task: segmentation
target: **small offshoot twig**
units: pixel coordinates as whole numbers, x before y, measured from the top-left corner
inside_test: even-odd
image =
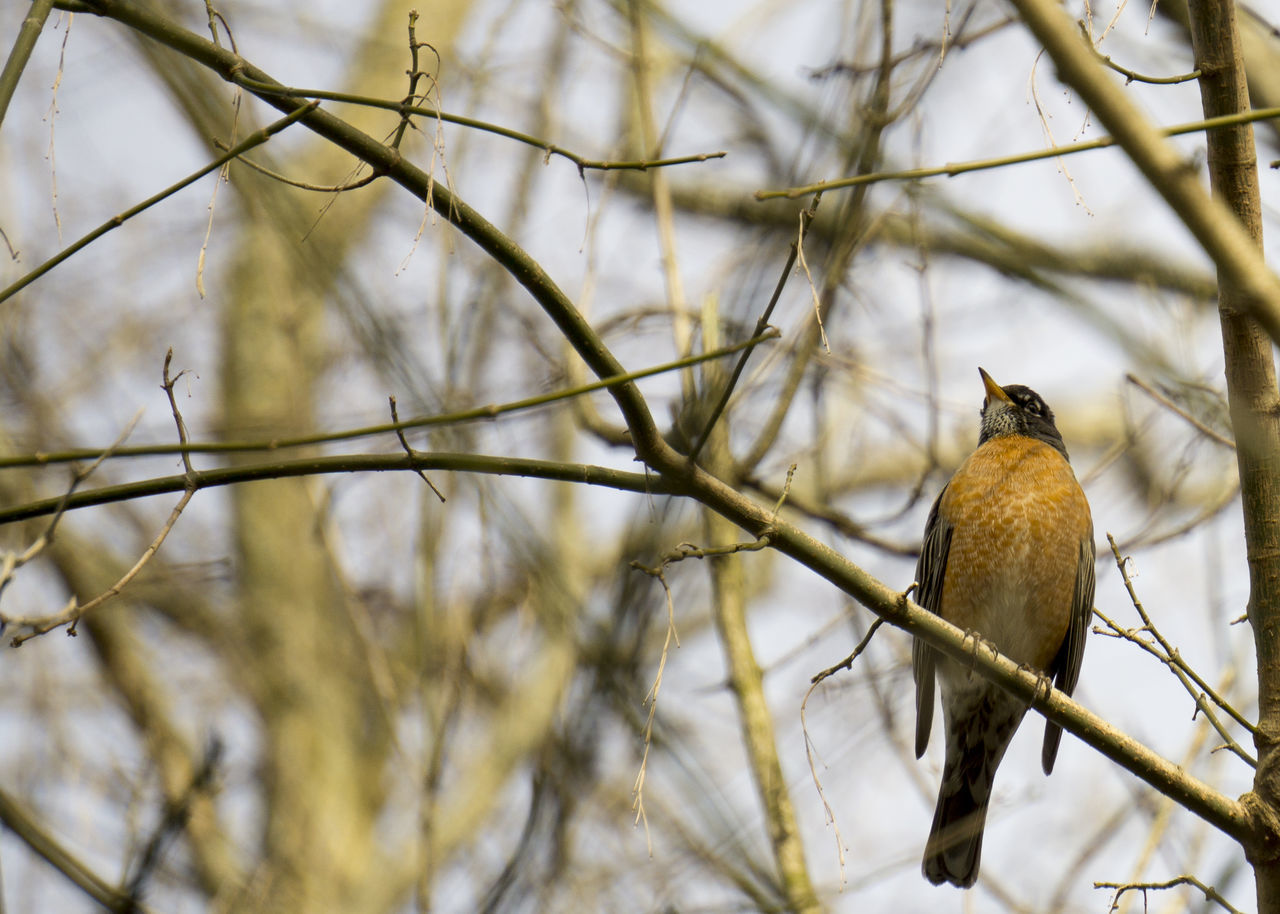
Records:
[[[829,677],[842,670],[851,670],[853,664],[869,644],[875,633],[885,620],[881,617],[877,617],[872,623],[867,633],[855,648],[853,652],[840,662],[814,675],[811,679],[811,686],[804,700],[806,702],[816,686]],[[804,703],[802,701],[802,720]]]
[[[266,177],[288,186],[303,190],[328,194],[338,194],[366,187],[383,175],[377,173],[371,173],[361,178],[350,180],[340,184],[316,184],[289,177],[252,160],[245,156],[240,156],[240,162],[251,169]],[[213,142],[216,148],[226,150],[229,146],[223,141],[215,138]]]
[[[1182,875],[1163,882],[1129,883],[1095,882],[1094,888],[1107,888],[1116,890],[1108,909],[1108,914],[1118,910],[1121,896],[1126,892],[1137,891],[1143,894],[1145,907],[1148,892],[1166,890],[1182,885],[1190,885],[1200,890],[1208,901],[1215,903],[1231,914],[1244,914],[1232,905],[1213,887],[1207,885],[1193,875]]]
[[[1113,61],[1111,57],[1101,53],[1089,35],[1089,31],[1085,23],[1082,21],[1078,23],[1085,37],[1088,41],[1097,59],[1106,66],[1126,77],[1126,84],[1136,82],[1159,85],[1177,84],[1198,79],[1201,75],[1201,70],[1197,69],[1188,73],[1165,77],[1156,77],[1146,76],[1124,67]]]
[[[420,69],[419,52],[423,47],[429,49],[436,58],[437,73],[440,65],[440,56],[436,48],[427,42],[419,42],[416,37],[416,23],[419,17],[417,10],[410,10],[408,24],[408,36],[411,61],[411,66],[407,73],[409,80],[408,92],[402,101],[400,110],[401,120],[390,146],[399,149],[405,134],[412,124],[409,110],[421,96],[424,102],[430,97],[431,90],[421,94],[417,87],[421,78],[425,76],[431,81],[433,90],[438,88],[436,77]]]
[[[251,169],[268,178],[288,186],[303,190],[333,195],[364,188],[384,176],[385,172],[376,169],[362,177],[357,177],[366,168],[366,163],[360,160],[346,180],[337,184],[319,184],[292,178],[252,160],[246,156],[241,158],[242,162]],[[419,14],[414,10],[410,10],[409,43],[411,51],[411,68],[407,71],[410,78],[409,93],[401,105],[411,105],[420,94],[426,100],[427,94],[417,92],[417,84],[421,77],[427,76],[436,87],[436,78],[418,68],[418,50],[422,47],[431,48],[439,64],[439,55],[430,44],[416,41],[415,24]],[[389,146],[398,150],[408,127],[412,126],[407,112],[402,112],[401,121],[387,141]],[[321,219],[332,205],[332,200],[320,211]],[[224,150],[227,145],[215,139],[215,146]],[[247,87],[237,85],[238,92]],[[314,226],[303,237],[308,237]]]
[[[831,352],[829,343],[822,320],[820,298],[805,256],[803,248],[805,231],[807,226],[806,214],[802,212],[800,216],[798,235],[795,248],[799,263],[806,277],[812,300],[814,317],[818,327],[822,345],[827,354]]]
[[[398,416],[396,400],[394,395],[390,395],[389,402],[392,420],[396,427],[396,434],[402,446],[411,460],[418,459],[418,454],[411,447],[408,442]],[[427,484],[442,503],[446,501],[445,497],[420,468],[415,467],[414,472]]]

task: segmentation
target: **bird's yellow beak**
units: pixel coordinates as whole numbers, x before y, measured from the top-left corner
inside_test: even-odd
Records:
[[[1008,404],[1012,404],[1012,400],[1006,393],[983,368],[979,367],[980,375],[983,381],[988,399],[998,400]]]

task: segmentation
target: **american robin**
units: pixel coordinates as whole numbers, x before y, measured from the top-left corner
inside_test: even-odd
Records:
[[[1037,393],[1022,385],[1000,386],[980,367],[985,390],[978,447],[961,465],[930,509],[916,575],[918,603],[958,627],[981,636],[1013,660],[1055,679],[1057,688],[1071,695],[1078,679],[1095,590],[1095,549],[1089,505],[1072,469],[1052,412]],[[916,756],[922,756],[928,744],[933,716],[935,672],[940,683],[946,735],[945,761],[934,820],[924,853],[923,873],[934,885],[946,881],[964,889],[975,884],[979,869],[983,831],[996,769],[1027,709],[1023,702],[917,639],[912,650],[917,709]],[[1061,736],[1060,727],[1047,721],[1041,758],[1045,775],[1052,771]]]

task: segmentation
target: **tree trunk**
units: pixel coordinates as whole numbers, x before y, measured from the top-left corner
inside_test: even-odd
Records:
[[[1219,274],[1219,306],[1230,411],[1236,438],[1250,583],[1249,618],[1254,629],[1259,681],[1258,766],[1249,808],[1265,822],[1273,822],[1280,805],[1280,615],[1280,405],[1271,342],[1261,326],[1249,316],[1241,287],[1228,276]],[[1194,0],[1190,4],[1190,30],[1206,118],[1249,110],[1250,105],[1233,0]],[[1231,208],[1259,247],[1262,243],[1261,207],[1252,127],[1246,124],[1208,132],[1208,162],[1213,193]],[[1270,838],[1245,849],[1255,869],[1259,913],[1280,911],[1280,862],[1272,826],[1259,830]]]

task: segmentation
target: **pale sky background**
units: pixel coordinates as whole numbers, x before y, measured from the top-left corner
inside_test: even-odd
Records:
[[[847,655],[869,613],[781,558],[749,558],[773,576],[771,599],[751,616],[812,873],[835,911],[1002,911],[985,884],[989,877],[1029,910],[1046,910],[1063,863],[1119,805],[1154,802],[1153,794],[1068,734],[1051,779],[1039,772],[1042,719],[1031,714],[1002,765],[983,850],[983,881],[968,895],[928,885],[918,872],[942,755],[939,729],[924,760],[909,763],[858,704],[868,701],[870,676],[895,698],[895,733],[905,741],[913,726],[907,637],[886,627],[865,658],[810,698],[807,718],[823,784],[847,849],[843,890],[834,839],[808,771],[798,712],[810,676]],[[887,248],[856,260],[833,341],[832,364],[851,364],[848,442],[827,442],[833,468],[896,434],[884,412],[921,441],[929,418],[919,332],[922,301],[934,308],[942,440],[976,441],[981,364],[1000,382],[1032,385],[1061,416],[1065,440],[1091,500],[1099,549],[1097,607],[1125,625],[1138,624],[1106,546],[1108,531],[1124,543],[1147,532],[1152,512],[1133,497],[1122,467],[1082,441],[1088,428],[1126,412],[1166,446],[1169,474],[1185,462],[1192,478],[1212,481],[1234,473],[1234,456],[1157,409],[1123,380],[1128,371],[1152,379],[1110,335],[1057,300],[984,268],[934,255],[924,276],[904,251]],[[192,428],[206,428],[216,400],[218,266],[234,245],[215,218],[202,303],[194,279],[214,181],[208,178],[116,231],[5,306],[4,318],[37,327],[45,348],[28,355],[39,382],[83,391],[67,420],[80,445],[108,443],[139,408],[146,409],[133,441],[169,440],[172,422],[157,382],[165,348],[195,372],[183,407]],[[76,15],[67,44],[55,126],[57,201],[64,243],[203,164],[208,156],[113,24]],[[920,107],[886,136],[887,156],[900,168],[983,158],[1044,147],[1045,129],[1031,97],[1032,78],[1058,143],[1100,135],[1027,34],[1014,25],[966,50],[952,50]],[[1211,268],[1170,212],[1115,149],[1066,158],[1070,181],[1053,160],[923,182],[922,190],[1068,249],[1112,241]],[[536,173],[535,209],[520,240],[576,301],[590,278],[592,319],[663,302],[661,259],[651,218],[594,174],[583,185],[570,163],[556,158]],[[1164,633],[1211,683],[1233,670],[1235,695],[1251,713],[1253,646],[1246,626],[1228,627],[1247,599],[1239,505],[1188,535],[1132,551],[1138,592]],[[848,105],[848,93],[809,75],[849,53],[854,25],[825,3],[715,3],[683,7],[684,21],[728,46],[760,77],[822,111]],[[65,26],[46,29],[0,132],[0,222],[22,257],[0,268],[4,284],[61,248],[51,209],[48,108]],[[442,85],[445,109],[524,128],[553,15],[552,4],[479,2]],[[339,88],[350,35],[361,31],[363,3],[221,3],[246,57],[288,85]],[[712,629],[695,623],[668,665],[659,708],[696,746],[709,780],[734,808],[758,809]],[[1159,663],[1130,646],[1091,635],[1077,696],[1090,709],[1180,764],[1196,734],[1192,701]],[[358,295],[410,321],[424,296],[438,292],[442,265],[476,257],[469,243],[437,222],[414,251],[421,204],[394,193],[359,259]],[[1188,867],[1212,884],[1240,859],[1239,849],[1186,812],[1174,812],[1167,847],[1135,875],[1151,817],[1128,820],[1067,888],[1068,911],[1106,910],[1094,880],[1167,879]],[[1213,306],[1099,283],[1084,287],[1090,305],[1163,351],[1178,376],[1222,387],[1222,351]],[[581,14],[593,37],[576,41],[549,139],[591,156],[610,157],[618,140],[618,64],[592,40],[617,37],[618,21],[606,4],[586,5]],[[725,98],[696,80],[669,130],[669,155],[728,150],[728,158],[671,171],[672,182],[755,188],[778,186],[761,162],[737,143]],[[740,294],[751,269],[770,287],[786,256],[780,245],[744,252],[750,240],[689,216],[677,216],[680,264],[689,302]],[[495,220],[504,210],[523,147],[446,124],[449,173],[461,197]],[[6,724],[0,784],[13,790],[62,739],[112,749],[112,726],[85,703],[62,735],[38,734],[39,709],[0,702]],[[1170,26],[1129,3],[1103,49],[1137,71],[1167,74],[1191,68]],[[90,910],[87,902],[5,834],[0,836],[5,902],[36,899],[49,910]],[[0,687],[44,675],[50,690],[76,693],[79,642],[56,634],[0,656]],[[625,887],[639,911],[716,909],[724,899],[656,865],[635,867]],[[386,421],[383,383],[356,365],[336,378],[324,415],[333,428]],[[108,876],[119,866],[93,798],[100,782],[44,786],[101,853],[85,853]],[[838,176],[836,161],[813,161],[813,144],[770,107],[758,123],[800,181]],[[166,547],[175,557],[216,558],[221,497],[205,492]],[[1198,90],[1193,83],[1172,87],[1130,85],[1129,92],[1161,124],[1199,119]],[[229,742],[230,804],[252,761],[251,735],[232,714],[194,707],[193,728],[217,727]],[[1188,767],[1228,795],[1247,791],[1252,772],[1209,738]],[[915,565],[808,526],[884,581],[905,588]],[[897,46],[937,39],[944,27],[939,3],[898,4]],[[530,352],[487,379],[480,403],[533,395],[527,368],[544,364]],[[657,329],[608,340],[629,368],[670,358],[670,342]],[[918,543],[928,505],[946,479],[936,472],[908,514],[875,530],[895,542]],[[705,577],[691,566],[673,573],[677,617],[705,618]],[[61,599],[34,569],[3,595],[26,612]],[[481,434],[488,452],[519,451],[538,418],[498,423]],[[793,335],[810,307],[803,276],[793,276],[773,324]],[[1275,142],[1259,131],[1268,251],[1274,251]],[[645,510],[639,497],[593,490],[602,527]],[[860,519],[889,516],[904,502],[897,491],[862,496],[844,507]],[[640,855],[645,836],[621,817],[599,850]],[[367,578],[407,588],[404,570],[368,543]],[[464,879],[444,879],[437,900],[439,911],[467,911],[476,901]],[[908,210],[906,188],[891,182],[872,191],[873,209]],[[650,767],[647,789],[657,798],[680,773],[660,762]],[[600,447],[578,459],[632,469],[630,455]],[[624,775],[634,767],[634,746],[617,744],[605,756]],[[13,36],[26,4],[0,8],[0,36]],[[1248,872],[1226,890],[1235,905],[1254,905]],[[779,483],[793,452],[781,445],[763,467]],[[645,382],[662,418],[674,379]],[[155,896],[155,911],[198,911],[190,898]],[[346,482],[338,508],[379,485],[381,480]],[[664,81],[658,120],[668,118],[680,76]],[[106,346],[123,338],[135,343],[135,359],[113,360]],[[997,21],[1008,8],[981,2],[974,21]],[[128,472],[176,473],[172,461],[151,461]],[[487,77],[479,98],[466,85],[472,69]],[[522,810],[526,785],[512,784],[508,804]],[[1202,136],[1177,141],[1202,162]],[[405,67],[400,33],[387,67]],[[1261,16],[1280,20],[1280,4],[1258,3]],[[177,5],[193,23],[203,14],[197,2]],[[92,512],[80,512],[77,529],[97,530]],[[765,846],[758,812],[748,843]],[[441,370],[423,342],[424,373]],[[49,304],[79,301],[75,319]],[[537,490],[539,483],[509,481],[510,491]],[[276,152],[305,140],[295,128]],[[223,187],[217,206],[233,207],[233,194]],[[485,847],[499,866],[507,848]]]

